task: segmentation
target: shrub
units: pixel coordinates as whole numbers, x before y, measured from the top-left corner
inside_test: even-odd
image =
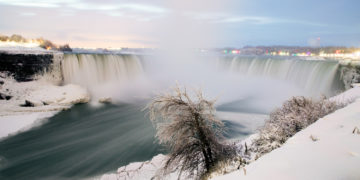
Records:
[[[178,87],[176,87],[173,94],[169,93],[155,97],[151,103],[147,107],[150,111],[150,118],[154,124],[157,130],[156,136],[160,143],[167,146],[170,151],[163,170],[164,175],[174,171],[179,170],[179,179],[184,171],[188,178],[193,177],[197,178],[201,177],[208,172],[219,162],[235,155],[235,151],[233,147],[222,143],[224,130],[224,124],[214,116],[214,101],[209,101],[204,99],[201,91],[195,92],[196,96],[195,100],[191,99],[186,90],[182,90]]]
[[[293,97],[284,103],[281,108],[277,109],[271,113],[269,119],[265,123],[264,127],[260,130],[258,139],[254,140],[252,148],[259,155],[269,152],[276,148],[280,147],[281,144],[285,143],[287,139],[291,137],[296,133],[300,131],[324,116],[333,112],[341,107],[345,106],[328,100],[324,97],[320,100],[316,101],[308,98],[302,97]]]
[[[69,45],[70,44],[66,44],[59,47],[60,52],[61,51],[66,52],[72,52],[72,50]]]
[[[13,34],[9,39],[10,41],[19,42],[23,42],[23,43],[28,41],[23,37],[21,35]]]

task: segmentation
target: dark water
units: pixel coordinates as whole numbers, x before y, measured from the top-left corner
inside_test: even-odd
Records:
[[[218,111],[235,112],[242,112],[258,114],[269,114],[271,110],[257,107],[256,104],[252,104],[252,102],[256,101],[256,98],[254,97],[247,97],[247,98],[240,100],[236,100],[226,103],[220,105],[216,108]]]
[[[135,105],[131,104],[115,105],[107,105],[99,107],[84,104],[75,106],[69,110],[62,112],[51,118],[46,123],[41,126],[0,141],[0,179],[80,179],[92,177],[116,170],[117,168],[132,162],[145,161],[160,153],[165,153],[165,149],[157,144],[154,138],[155,131],[150,121],[144,112],[141,111],[145,104]],[[228,128],[227,138],[237,137],[236,136],[249,134],[245,127],[230,121],[223,121]]]
[[[0,155],[1,159],[0,172],[0,179],[75,179],[93,176],[115,170],[119,167],[135,161],[144,161],[150,159],[155,155],[164,152],[154,141],[154,129],[150,121],[145,117],[145,113],[140,110],[144,107],[140,105],[108,105],[96,108],[86,104],[75,106],[70,110],[62,112],[51,118],[42,126],[6,139],[0,142]]]

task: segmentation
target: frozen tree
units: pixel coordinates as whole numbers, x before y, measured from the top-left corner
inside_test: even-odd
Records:
[[[10,41],[21,42],[27,42],[27,40],[23,37],[21,35],[13,34],[9,39]]]
[[[157,96],[153,100],[147,107],[150,112],[150,118],[154,124],[157,130],[156,136],[160,143],[167,146],[170,151],[169,155],[164,167],[164,174],[168,174],[173,171],[180,170],[179,179],[184,171],[188,177],[200,177],[209,172],[214,165],[219,162],[235,155],[235,151],[233,147],[222,143],[224,128],[224,124],[215,117],[214,101],[204,99],[202,92],[197,90],[194,94],[195,98],[191,98],[187,91],[176,87],[173,93],[169,93]]]
[[[280,145],[286,142],[286,140],[294,135],[298,132],[305,128],[319,119],[327,115],[344,106],[346,104],[340,104],[329,100],[324,97],[319,100],[313,100],[308,98],[302,97],[293,97],[282,105],[282,107],[277,109],[271,113],[269,119],[265,123],[264,127],[260,130],[259,134],[259,138],[254,141],[254,151],[260,155],[269,152],[274,149],[280,147]]]
[[[40,47],[46,49],[57,49],[57,45],[56,45],[52,42],[51,41],[40,38],[38,40],[40,43]]]
[[[346,65],[341,67],[340,69],[341,75],[340,73],[340,78],[341,78],[345,87],[345,89],[350,89],[352,84],[355,83],[359,83],[360,81],[360,66],[356,65],[353,65],[349,63],[349,64]]]
[[[72,50],[70,46],[68,45],[70,44],[66,44],[59,47],[60,52],[61,51],[66,52],[72,52]]]

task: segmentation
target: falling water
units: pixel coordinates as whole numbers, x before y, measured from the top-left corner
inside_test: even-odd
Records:
[[[64,59],[62,63],[62,71],[65,84],[66,83],[73,83],[82,85],[88,87],[99,85],[106,82],[112,82],[116,83],[128,81],[134,79],[143,73],[143,69],[142,65],[138,56],[132,55],[91,54],[65,54]]]
[[[276,57],[278,58],[262,57],[252,57],[236,56],[229,59],[222,59],[222,67],[231,72],[236,73],[248,77],[262,77],[280,80],[293,84],[302,89],[309,95],[313,96],[317,96],[322,94],[327,95],[333,95],[335,90],[336,91],[342,88],[339,85],[339,78],[337,74],[338,67],[339,65],[337,61],[303,60],[296,58],[284,58]]]

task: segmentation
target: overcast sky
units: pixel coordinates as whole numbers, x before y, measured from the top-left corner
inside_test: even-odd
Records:
[[[320,39],[320,45],[340,45],[360,47],[360,1],[354,0],[209,0],[96,0],[0,0],[0,35],[20,34],[28,38],[44,37],[60,44],[68,43],[74,47],[157,47],[165,41],[178,42],[184,46],[235,47],[241,47],[245,45],[298,45],[302,46],[313,45],[315,40]]]

